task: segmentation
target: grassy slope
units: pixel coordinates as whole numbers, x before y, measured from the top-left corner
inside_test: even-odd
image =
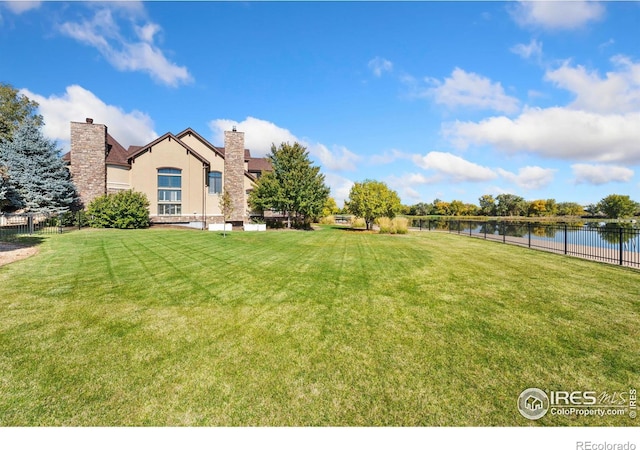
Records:
[[[328,229],[312,232],[235,233],[224,238],[216,233],[153,229],[140,231],[88,230],[47,238],[38,256],[0,268],[0,425],[557,425],[635,425],[629,418],[567,418],[547,416],[536,423],[522,418],[516,410],[517,395],[525,388],[622,391],[639,386],[640,272],[484,241],[438,233],[386,236]]]

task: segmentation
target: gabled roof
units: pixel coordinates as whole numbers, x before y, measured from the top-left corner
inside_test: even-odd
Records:
[[[248,171],[253,172],[272,171],[273,169],[271,163],[268,158],[251,158],[248,162]]]
[[[152,150],[153,146],[167,139],[171,140],[172,139],[174,140],[181,146],[186,150],[187,154],[191,154],[204,164],[208,166],[210,165],[210,162],[203,157],[190,147],[181,140],[174,135],[172,133],[168,132],[150,143],[138,149],[132,153],[128,155],[128,162],[130,163],[134,161],[137,157],[147,152]]]
[[[212,144],[193,129],[189,127],[175,136],[181,140],[184,136],[193,136],[203,144],[219,155],[219,156],[224,157],[224,149],[217,147]]]
[[[117,142],[111,135],[107,133],[107,145],[108,145],[106,161],[107,164],[116,165],[127,167],[131,167],[128,161],[128,156],[127,152],[122,145]]]
[[[121,144],[118,143],[111,135],[107,133],[107,149],[106,164],[123,166],[126,167],[130,167],[128,160],[128,153]],[[62,156],[62,160],[69,163],[71,162],[71,152],[69,151]]]

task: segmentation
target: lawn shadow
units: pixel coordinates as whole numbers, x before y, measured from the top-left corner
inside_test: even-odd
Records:
[[[0,240],[0,266],[12,263],[32,256],[38,253],[38,246],[46,239],[40,236],[15,236],[9,241],[5,240]]]
[[[28,236],[16,235],[10,235],[6,236],[0,236],[0,251],[6,251],[11,250],[17,248],[21,248],[37,246],[44,242],[46,238],[42,236],[26,235]]]
[[[331,228],[349,232],[364,233],[373,233],[376,231],[372,230],[368,230],[365,228],[356,228],[348,226],[333,225]]]

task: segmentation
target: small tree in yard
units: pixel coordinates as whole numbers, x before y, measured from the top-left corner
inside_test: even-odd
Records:
[[[366,180],[360,183],[355,183],[352,187],[346,204],[349,211],[356,216],[365,219],[367,230],[370,230],[376,218],[383,217],[393,218],[401,208],[401,202],[397,193],[387,187],[386,183],[372,180]]]
[[[4,168],[5,197],[6,209],[11,210],[22,209],[31,212],[50,212],[67,210],[76,204],[78,199],[76,189],[70,178],[69,171],[61,158],[54,142],[50,141],[43,136],[38,118],[27,117],[20,124],[10,139],[0,141],[0,167]]]
[[[268,157],[273,168],[272,172],[265,173],[259,180],[249,196],[249,205],[256,211],[275,210],[284,213],[287,218],[287,227],[291,227],[292,219],[307,225],[312,219],[320,216],[329,194],[329,189],[324,182],[324,176],[320,172],[320,168],[312,165],[305,147],[296,142],[292,145],[283,142],[279,147],[272,145],[271,152]]]
[[[232,198],[228,190],[225,189],[223,194],[220,197],[219,202],[219,206],[223,215],[223,236],[226,237],[226,222],[230,219],[232,214],[234,210]]]

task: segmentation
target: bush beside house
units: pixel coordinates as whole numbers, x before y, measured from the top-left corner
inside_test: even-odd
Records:
[[[149,208],[150,203],[147,198],[143,193],[128,190],[112,194],[108,194],[95,198],[89,205],[86,212],[88,224],[92,227],[99,228],[119,228],[124,229],[145,228],[150,225]]]

